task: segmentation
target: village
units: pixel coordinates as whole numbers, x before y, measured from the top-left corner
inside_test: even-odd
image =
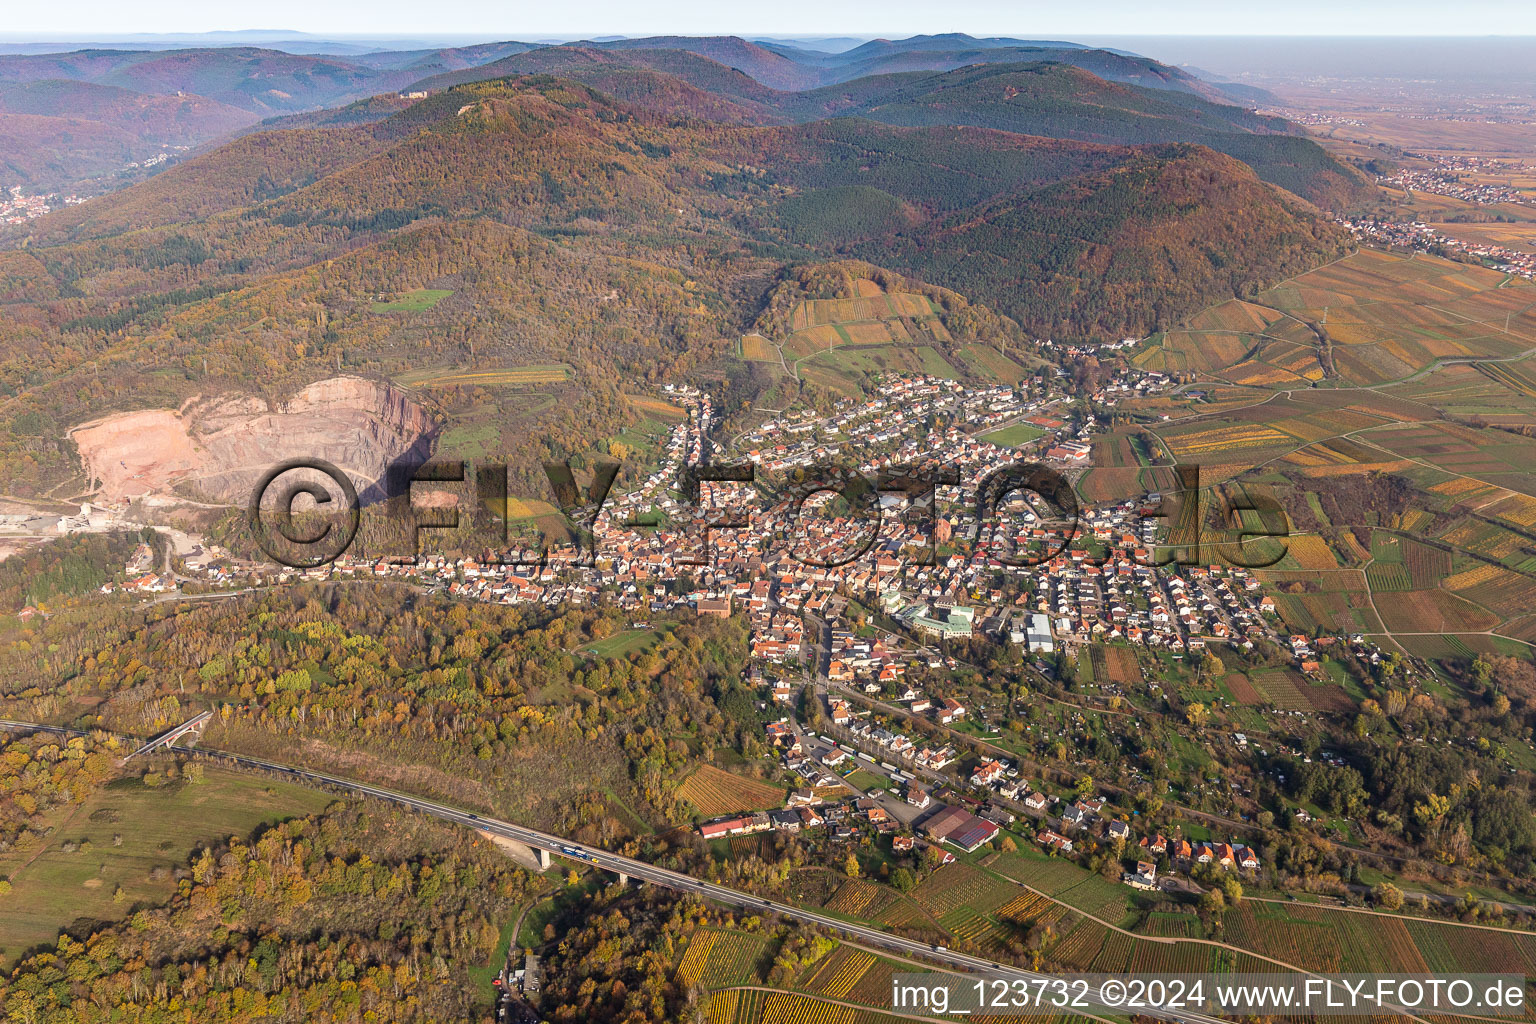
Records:
[[[781,752],[783,766],[807,784],[794,790],[782,808],[716,818],[698,825],[698,834],[706,841],[773,830],[795,834],[813,833],[820,841],[845,845],[871,836],[888,836],[894,854],[911,854],[935,867],[956,861],[957,853],[974,854],[1007,832],[1032,837],[1044,852],[1072,858],[1085,839],[1120,856],[1135,857],[1135,868],[1122,873],[1121,881],[1131,887],[1197,896],[1204,890],[1187,875],[1203,869],[1251,874],[1263,866],[1257,853],[1241,842],[1195,840],[1153,832],[1137,837],[1126,816],[1110,807],[1106,799],[1090,794],[1057,796],[1020,778],[1020,769],[1003,760],[984,759],[967,777],[947,778],[938,773],[957,757],[954,748],[915,748],[905,736],[881,735],[882,729],[856,720],[846,734],[861,746],[880,745],[911,770],[803,728],[791,717],[768,725],[768,737]],[[849,780],[855,776],[881,778],[881,785],[862,790]],[[850,722],[846,703],[834,700],[834,721]]]
[[[302,570],[238,561],[217,548],[198,548],[180,560],[181,576],[154,572],[142,547],[124,590],[164,594],[192,581],[222,587],[349,579],[397,580],[457,599],[542,606],[612,604],[639,626],[667,617],[744,615],[750,627],[749,682],[760,688],[764,709],[781,711],[764,736],[788,773],[806,782],[783,807],[705,822],[698,829],[705,839],[770,829],[823,833],[836,843],[869,828],[920,856],[931,845],[939,858],[985,846],[1019,818],[1031,819],[1033,840],[1060,856],[1073,856],[1086,837],[1139,858],[1125,884],[1188,891],[1187,871],[1205,864],[1242,871],[1258,868],[1257,855],[1241,843],[1134,834],[1127,819],[1091,793],[1065,794],[1028,782],[1005,757],[986,758],[965,776],[957,744],[880,724],[871,709],[893,709],[943,728],[962,725],[977,713],[952,697],[932,698],[904,680],[913,665],[942,672],[957,665],[945,642],[976,639],[1017,649],[1031,672],[1047,677],[1091,643],[1117,643],[1196,662],[1212,643],[1248,651],[1261,641],[1288,653],[1300,673],[1320,674],[1319,650],[1336,644],[1371,660],[1380,654],[1365,638],[1287,635],[1258,579],[1247,569],[1215,564],[1153,564],[1160,533],[1154,494],[1080,508],[1075,522],[1056,522],[1046,503],[1011,495],[982,523],[972,497],[989,472],[1017,461],[1041,462],[1068,472],[1090,452],[1094,419],[1077,422],[1052,388],[967,387],[951,380],[906,374],[882,381],[882,398],[844,403],[824,417],[792,412],[760,424],[726,445],[715,440],[716,407],[708,393],[670,385],[665,395],[689,411],[661,445],[659,464],[630,489],[610,500],[592,522],[595,551],[555,545],[541,555],[530,545],[496,561],[438,555],[397,559],[342,556],[330,565]],[[873,479],[897,467],[950,467],[957,482],[881,493],[876,524],[824,503],[766,502],[756,482],[700,482],[698,508],[685,505],[680,492],[686,467],[749,462],[763,479],[817,466],[851,449],[862,455],[856,469]],[[1170,384],[1166,376],[1134,372],[1101,388],[1100,404]],[[1029,440],[1001,446],[982,436],[1021,423]],[[805,700],[816,701],[826,734],[818,738],[801,719]],[[857,771],[882,782],[862,789],[846,780]],[[1033,556],[1016,565],[1007,551]],[[633,525],[657,514],[653,529]]]
[[[1378,178],[1380,184],[1409,191],[1416,191],[1439,195],[1481,205],[1508,203],[1521,204],[1536,204],[1536,200],[1528,193],[1510,185],[1466,180],[1462,175],[1514,175],[1528,172],[1528,168],[1502,160],[1469,155],[1434,156],[1409,152],[1410,157],[1433,161],[1435,168],[1428,170],[1403,169],[1392,175]]]
[[[1413,252],[1466,257],[1502,272],[1536,280],[1536,251],[1523,251],[1485,242],[1472,242],[1452,237],[1424,222],[1386,221],[1365,217],[1347,217],[1339,220],[1358,240],[1390,248],[1407,249]]]
[[[48,197],[39,195],[26,195],[22,186],[17,185],[0,191],[0,223],[9,224],[22,224],[51,212],[56,207],[49,204]],[[59,197],[63,206],[72,206],[85,202],[85,198],[71,194]]]

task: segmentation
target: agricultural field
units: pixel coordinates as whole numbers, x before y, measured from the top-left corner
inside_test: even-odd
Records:
[[[769,943],[765,936],[738,931],[700,928],[693,933],[676,969],[677,981],[689,986],[700,985],[713,989],[725,986],[757,983],[761,978],[760,966]]]
[[[1005,904],[1018,893],[1015,887],[985,872],[964,863],[955,863],[938,868],[910,894],[924,909],[939,917],[960,907],[983,914],[989,913]]]
[[[402,294],[393,300],[375,301],[371,303],[370,308],[373,313],[420,312],[431,310],[446,298],[455,293],[452,289],[416,289]]]
[[[1333,550],[1323,538],[1315,534],[1291,534],[1286,539],[1286,558],[1278,565],[1282,568],[1290,568],[1310,570],[1339,568],[1339,561]]]
[[[1132,467],[1096,467],[1088,470],[1076,479],[1077,492],[1086,504],[1112,503],[1144,493],[1147,488],[1143,485],[1141,469]]]
[[[1532,650],[1527,644],[1501,636],[1478,634],[1427,634],[1395,636],[1394,641],[1411,655],[1429,660],[1470,660],[1481,654],[1494,654],[1529,658]],[[1505,628],[1511,636],[1521,635],[1520,623],[1516,622]],[[1536,640],[1536,636],[1527,636],[1526,640]]]
[[[1228,459],[1250,465],[1309,449],[1324,441],[1335,447],[1313,453],[1319,464],[1349,465],[1351,460],[1366,458],[1384,462],[1401,462],[1401,456],[1336,445],[1345,435],[1432,417],[1433,410],[1376,393],[1311,390],[1276,396],[1268,401],[1223,413],[1215,413],[1155,428],[1174,460],[1187,463],[1219,463]],[[1364,467],[1354,466],[1348,471],[1357,473]]]
[[[1237,300],[1231,300],[1197,314],[1178,329],[1154,335],[1132,356],[1132,363],[1141,369],[1237,381],[1227,373],[1234,368],[1256,362],[1264,355],[1297,348],[1291,341],[1269,334],[1270,326],[1284,318],[1279,311]],[[1296,380],[1298,375],[1287,373],[1281,379]]]
[[[782,346],[783,356],[800,379],[849,397],[859,397],[870,379],[885,372],[920,373],[951,379],[972,377],[978,380],[1014,383],[1029,375],[1024,366],[988,345],[972,344],[957,348],[941,321],[939,308],[924,295],[881,291],[875,281],[856,281],[860,296],[848,299],[802,301],[789,313],[789,333]],[[768,340],[750,334],[741,340],[742,358],[776,365],[780,355]]]
[[[1093,644],[1088,648],[1093,678],[1098,685],[1110,684],[1122,687],[1137,685],[1145,680],[1135,653],[1131,648],[1121,645]]]
[[[122,917],[137,904],[163,901],[176,889],[172,870],[183,865],[194,846],[247,834],[261,824],[318,812],[336,798],[318,791],[207,766],[202,782],[178,781],[159,788],[147,788],[135,777],[110,783],[84,801],[62,809],[46,835],[31,833],[0,857],[0,877],[8,878],[13,889],[0,903],[0,963],[6,963],[31,946],[56,940],[58,932],[78,921],[111,921]],[[119,887],[124,893],[122,900],[113,899]]]
[[[878,958],[873,954],[845,945],[840,945],[810,968],[797,982],[795,986],[816,994],[840,999],[847,997],[868,971],[876,965]]]
[[[865,918],[873,917],[889,900],[889,890],[871,881],[860,879],[850,879],[839,886],[831,898],[823,904],[826,909],[849,916]]]
[[[790,327],[791,331],[800,331],[823,325],[853,323],[905,318],[923,319],[936,317],[941,311],[929,298],[918,294],[880,291],[876,282],[860,280],[860,290],[874,293],[850,299],[815,299],[803,301],[790,314]]]
[[[820,1000],[812,996],[786,993],[745,990],[740,992],[740,1004],[733,1019],[714,1017],[714,1002],[710,1003],[709,1024],[902,1024],[911,1020],[872,1010],[860,1010]]]
[[[1248,301],[1229,301],[1196,314],[1176,330],[1149,337],[1131,359],[1137,367],[1169,373],[1189,373],[1202,381],[1256,388],[1310,388],[1320,385],[1402,385],[1401,396],[1498,422],[1531,422],[1531,406],[1518,403],[1536,393],[1536,376],[1522,364],[1487,361],[1518,356],[1536,346],[1536,287],[1501,273],[1429,256],[1405,256],[1364,248],[1356,254],[1285,281]]]
[[[1224,924],[1226,939],[1245,948],[1320,972],[1347,972],[1438,973],[1480,970],[1480,965],[1499,964],[1512,971],[1528,974],[1536,964],[1536,937],[1525,934],[1478,929],[1464,929],[1440,922],[1366,914],[1304,904],[1249,901],[1226,912]]]
[[[666,424],[674,424],[687,419],[687,411],[683,408],[663,399],[647,395],[625,394],[631,406],[644,416],[652,417]]]
[[[686,777],[678,789],[678,797],[693,806],[702,816],[710,817],[745,811],[780,807],[784,804],[785,792],[783,787],[727,772],[710,765],[701,764]]]
[[[1320,633],[1381,632],[1380,621],[1370,605],[1366,573],[1355,569],[1340,569],[1335,571],[1264,569],[1255,571],[1255,577],[1266,585],[1266,592],[1274,598],[1278,613],[1291,631],[1311,635]]]
[[[1446,551],[1392,532],[1378,529],[1371,533],[1371,564],[1365,572],[1373,593],[1435,589],[1449,576],[1452,565],[1451,557]]]
[[[960,358],[977,377],[1014,385],[1029,376],[1029,371],[995,349],[986,346],[973,344],[963,346],[959,351]]]
[[[996,911],[996,917],[1024,927],[1028,927],[1040,922],[1053,923],[1060,920],[1067,913],[1062,907],[1044,896],[1034,892],[1025,891]]]
[[[1138,468],[1146,465],[1152,460],[1152,453],[1148,451],[1146,439],[1139,434],[1111,433],[1093,437],[1090,459],[1093,466],[1101,468]]]
[[[760,334],[753,333],[741,337],[741,354],[743,359],[750,361],[757,361],[777,364],[780,360],[779,352],[775,346]]]
[[[1518,572],[1484,563],[1470,569],[1445,577],[1443,586],[1457,595],[1474,602],[1505,618],[1511,618],[1529,613],[1536,604],[1536,580],[1528,571]]]
[[[1224,916],[1225,941],[1312,971],[1336,973],[1342,969],[1342,954],[1332,929],[1325,924],[1300,919],[1285,913],[1286,909],[1275,904],[1246,901],[1243,905],[1230,909]]]
[[[1415,380],[1390,386],[1391,393],[1406,400],[1421,402],[1460,420],[1478,417],[1493,426],[1522,427],[1536,425],[1536,404],[1526,392],[1536,374],[1536,362],[1528,359],[1515,362],[1447,363]]]
[[[1458,519],[1437,535],[1436,539],[1465,551],[1479,561],[1492,561],[1511,567],[1523,566],[1528,560],[1536,544],[1527,536],[1476,516],[1469,515]]]
[[[529,366],[474,370],[461,370],[453,368],[437,368],[416,370],[396,377],[398,382],[406,385],[429,388],[464,387],[503,387],[560,382],[570,380],[571,368],[563,364],[543,364]]]
[[[1536,347],[1536,288],[1492,270],[1430,257],[1408,257],[1365,248],[1350,257],[1294,278],[1256,296],[1253,302],[1278,310],[1318,331],[1328,339],[1328,353],[1338,377],[1352,384],[1377,385],[1406,378],[1443,360],[1506,357]]]
[[[1490,629],[1499,624],[1499,619],[1484,609],[1447,591],[1435,589],[1407,591],[1392,595],[1392,599],[1377,606],[1386,631],[1446,633],[1475,632]]]
[[[1536,464],[1536,440],[1503,431],[1495,431],[1444,422],[1434,424],[1420,423],[1408,428],[1372,431],[1367,439],[1400,457],[1435,467],[1454,476],[1431,490],[1473,508],[1508,498],[1512,492],[1529,496],[1536,491],[1536,479],[1530,468]]]
[[[1250,683],[1266,703],[1282,710],[1312,710],[1303,690],[1307,684],[1290,668],[1280,668],[1256,670],[1246,676]]]

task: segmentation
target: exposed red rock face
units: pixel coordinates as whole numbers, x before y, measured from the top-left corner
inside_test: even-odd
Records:
[[[367,492],[382,480],[389,465],[407,454],[426,457],[438,429],[430,414],[403,392],[381,383],[356,377],[337,377],[315,382],[275,408],[256,396],[231,396],[191,400],[178,409],[147,410],[110,415],[70,430],[98,498],[117,502],[147,495],[173,495],[239,505],[247,502],[257,481],[273,464],[296,457],[323,458],[350,475],[360,492]]]

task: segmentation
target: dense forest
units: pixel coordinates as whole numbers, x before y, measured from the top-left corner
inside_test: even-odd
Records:
[[[1199,147],[1145,148],[1040,138],[941,123],[906,128],[847,118],[786,127],[722,123],[642,109],[567,80],[531,77],[468,83],[412,104],[256,132],[98,203],[71,208],[12,231],[0,258],[0,301],[4,302],[0,476],[7,493],[33,496],[67,480],[77,462],[66,429],[119,407],[176,406],[192,396],[244,391],[276,398],[337,370],[389,378],[438,365],[473,369],[556,364],[571,366],[569,385],[508,396],[534,412],[509,411],[499,426],[521,442],[509,455],[526,467],[549,455],[570,455],[638,420],[617,395],[621,387],[679,378],[702,367],[746,380],[747,368],[730,358],[735,338],[760,315],[768,287],[789,266],[849,253],[959,293],[1008,315],[1033,337],[1138,332],[1327,259],[1343,238],[1306,205],[1258,182],[1247,167]],[[418,311],[381,312],[379,300],[423,288],[453,293]],[[966,262],[972,250],[999,258]]]
[[[557,612],[420,599],[406,589],[361,587],[283,590],[248,601],[169,605],[140,624],[127,618],[93,634],[75,665],[45,650],[53,625],[40,626],[41,647],[12,645],[14,718],[37,712],[29,703],[104,699],[88,722],[131,734],[148,734],[170,725],[192,701],[221,709],[213,736],[245,749],[283,752],[312,738],[323,741],[304,755],[372,764],[418,764],[425,784],[447,799],[470,798],[516,812],[521,819],[602,843],[619,843],[643,828],[685,820],[674,791],[686,769],[716,749],[762,751],[761,721],[741,680],[746,658],[744,622],[706,619],[682,623],[654,647],[623,658],[588,658],[568,652],[623,627],[614,609]],[[47,665],[56,673],[51,683],[38,675]]]
[[[45,608],[56,600],[79,596],[95,590],[121,575],[123,565],[140,541],[139,535],[127,533],[91,533],[71,535],[36,546],[0,561],[0,608],[13,613],[28,604]]]
[[[77,937],[61,935],[55,950],[31,955],[0,983],[0,1001],[13,1021],[75,1022],[192,1019],[200,1022],[384,1020],[398,1022],[487,1019],[467,970],[488,964],[497,948],[500,927],[540,883],[470,833],[392,809],[337,804],[325,814],[277,824],[252,837],[194,851],[179,875],[180,891],[164,906],[140,908],[126,921]]]

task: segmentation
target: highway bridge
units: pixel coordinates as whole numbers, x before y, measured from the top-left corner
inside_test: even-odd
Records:
[[[243,768],[271,772],[300,784],[384,801],[545,852],[613,872],[623,880],[637,879],[759,914],[771,913],[836,932],[863,944],[925,959],[951,968],[1012,978],[1051,980],[1053,976],[973,956],[821,914],[811,910],[722,886],[545,832],[355,780],[290,765],[216,749],[166,745],[159,749]],[[82,731],[0,719],[0,728],[39,731],[68,736],[87,735]],[[1160,1015],[1181,1024],[1231,1024],[1218,1017],[1187,1011]]]

